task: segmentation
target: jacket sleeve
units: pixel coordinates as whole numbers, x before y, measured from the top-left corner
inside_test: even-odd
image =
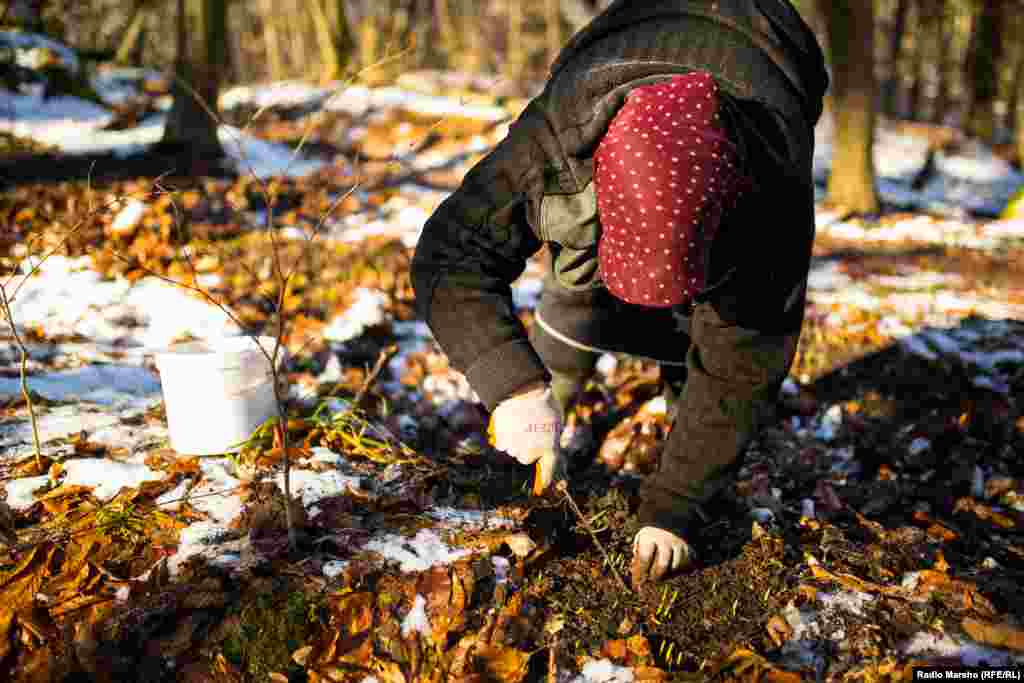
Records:
[[[526,260],[540,249],[542,241],[529,225],[528,208],[531,202],[540,202],[546,172],[561,167],[560,146],[545,110],[545,94],[533,100],[511,127],[504,140],[468,172],[459,188],[443,202],[425,224],[410,268],[417,309],[454,368],[466,374],[468,381],[489,410],[521,386],[550,377],[528,340],[526,330],[514,312],[510,284],[525,270]]]

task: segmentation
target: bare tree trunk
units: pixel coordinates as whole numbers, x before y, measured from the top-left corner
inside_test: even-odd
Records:
[[[874,70],[870,66],[873,61],[873,3],[860,0],[833,0],[822,4],[832,57],[832,106],[835,134],[832,167],[828,185],[829,202],[841,211],[862,214],[878,213],[879,203],[874,178],[873,155],[873,141],[876,115]]]
[[[955,67],[952,45],[953,30],[949,26],[953,21],[952,13],[946,0],[934,0],[937,5],[938,22],[937,27],[937,38],[939,42],[938,61],[938,84],[931,119],[933,123],[944,123],[949,113],[952,99],[950,94],[952,77]]]
[[[908,118],[915,120],[924,120],[923,112],[925,105],[925,95],[927,88],[928,72],[927,68],[932,56],[929,52],[932,46],[933,39],[938,32],[937,24],[941,19],[941,7],[932,2],[918,2],[915,6],[915,22],[916,30],[914,34],[912,62],[912,81],[908,101]]]
[[[145,25],[148,14],[148,7],[146,2],[138,2],[133,9],[131,17],[115,54],[115,61],[119,64],[128,64],[137,65],[145,32]]]
[[[1021,105],[1022,88],[1024,90],[1024,49],[1019,49],[1018,58],[1016,63],[1010,99],[1008,106],[1008,117],[1012,123],[1015,134],[1018,167],[1024,168],[1024,109]]]
[[[508,5],[507,50],[505,66],[506,78],[513,79],[521,74],[526,61],[525,48],[523,38],[523,0],[509,0]]]
[[[413,31],[415,64],[419,67],[425,66],[429,52],[429,43],[432,21],[432,14],[429,0],[414,0],[412,23]]]
[[[309,0],[320,55],[321,69],[320,77],[323,83],[339,78],[345,59],[331,29],[331,22],[322,0]]]
[[[559,0],[545,0],[545,6],[546,14],[545,18],[546,24],[546,35],[548,46],[548,63],[552,64],[555,60],[562,46],[561,16],[560,11]]]
[[[284,67],[278,30],[277,10],[274,0],[262,0],[261,5],[262,13],[263,33],[270,79],[276,81],[284,78]]]
[[[894,117],[897,115],[900,87],[902,82],[900,65],[908,15],[912,0],[897,0],[896,6],[890,22],[888,43],[884,61],[886,77],[881,84],[881,109],[886,115]],[[932,2],[936,0],[925,0],[925,2]]]
[[[223,157],[223,150],[218,139],[217,102],[222,68],[227,60],[226,23],[226,0],[178,0],[177,47],[173,105],[168,115],[162,144],[187,149],[187,156],[193,160],[209,161]]]
[[[972,90],[965,129],[969,135],[987,141],[993,140],[996,127],[995,105],[999,94],[999,71],[1003,53],[1002,26],[1007,16],[1005,0],[984,0],[973,31],[971,45],[965,67],[968,87]]]
[[[582,0],[559,0],[560,11],[562,15],[572,28],[574,32],[579,31],[596,16],[596,13],[589,8]]]

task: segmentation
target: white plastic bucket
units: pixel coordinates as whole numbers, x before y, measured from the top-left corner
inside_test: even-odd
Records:
[[[178,344],[154,355],[160,376],[171,445],[179,454],[208,455],[236,451],[258,426],[277,413],[270,363],[252,338],[243,336]],[[273,353],[275,338],[259,336],[259,342],[269,354]],[[283,346],[278,355],[278,367],[285,355]]]

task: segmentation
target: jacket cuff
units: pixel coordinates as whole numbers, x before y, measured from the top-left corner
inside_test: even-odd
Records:
[[[469,383],[489,411],[493,411],[500,402],[507,398],[518,389],[534,381],[550,381],[550,376],[540,358],[527,340],[514,340],[503,344],[479,357],[465,373]]]

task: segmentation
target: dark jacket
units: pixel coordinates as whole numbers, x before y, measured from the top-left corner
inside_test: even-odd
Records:
[[[693,70],[708,70],[720,85],[728,129],[758,189],[736,214],[726,218],[712,249],[706,292],[686,314],[695,349],[680,345],[669,328],[674,316],[648,308],[647,320],[662,322],[636,332],[636,347],[651,347],[638,355],[684,358],[690,370],[682,410],[703,411],[707,425],[677,423],[669,441],[693,440],[719,455],[665,477],[667,496],[655,505],[661,510],[680,510],[677,498],[691,479],[716,475],[712,471],[731,462],[761,409],[754,404],[786,375],[802,317],[802,296],[814,230],[812,169],[813,133],[828,82],[819,44],[787,0],[618,0],[566,44],[542,93],[531,101],[496,148],[468,172],[460,188],[445,200],[426,223],[411,268],[418,309],[455,368],[462,370],[489,410],[521,386],[550,376],[513,309],[510,285],[524,270],[527,259],[547,243],[552,255],[552,279],[568,292],[606,293],[598,274],[596,254],[600,231],[592,182],[593,152],[630,89]],[[575,338],[575,330],[613,330],[628,342],[631,330],[588,309],[576,320],[570,312],[544,322]],[[678,456],[684,461],[697,461],[699,453]]]

